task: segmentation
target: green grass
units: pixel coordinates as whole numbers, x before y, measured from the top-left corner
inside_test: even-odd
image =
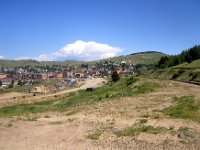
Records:
[[[0,109],[0,117],[5,116],[16,116],[25,115],[31,113],[35,113],[51,110],[52,104],[53,106],[53,101],[44,101],[46,102],[41,102],[30,104],[23,104],[17,105],[6,107]]]
[[[138,122],[142,124],[149,122],[148,121],[147,119],[146,119],[142,119]]]
[[[99,140],[100,137],[103,132],[102,130],[97,130],[87,136],[87,138],[94,140]]]
[[[196,60],[188,64],[189,63],[184,63],[177,66],[171,67],[174,68],[182,68],[191,69],[200,68],[200,59]]]
[[[103,87],[96,89],[96,91],[92,92],[88,92],[84,90],[79,91],[70,93],[67,97],[60,99],[52,101],[52,100],[30,104],[23,104],[11,106],[3,108],[0,109],[0,117],[7,116],[17,116],[30,113],[35,113],[47,111],[68,111],[68,107],[84,104],[91,104],[96,103],[100,101],[119,99],[120,97],[129,96],[138,96],[136,95],[152,92],[161,86],[157,83],[150,81],[147,79],[140,78],[131,85],[127,86],[127,80],[131,80],[129,79],[133,77],[122,77],[119,81],[115,83],[111,83]]]
[[[184,63],[177,66],[174,66],[170,68],[160,69],[151,70],[143,71],[141,74],[144,76],[155,78],[162,79],[173,79],[177,80],[192,81],[196,81],[200,82],[200,59],[198,60],[196,60],[189,64],[188,63]]]
[[[167,79],[171,80],[172,79],[176,80],[193,81],[199,81],[200,83],[200,69],[194,69],[178,68],[167,68],[165,69],[150,70],[144,71],[143,70],[142,75],[148,77],[162,79]]]
[[[174,118],[189,119],[195,121],[200,121],[200,115],[199,111],[200,105],[197,101],[194,100],[194,97],[190,96],[184,96],[179,98],[175,97],[173,103],[174,103],[173,105],[169,107],[164,109],[163,112],[165,114],[170,116]]]
[[[115,133],[118,137],[125,136],[134,136],[138,135],[143,132],[149,133],[156,134],[160,133],[164,131],[164,128],[160,127],[156,127],[143,125],[142,126],[136,127],[128,127],[118,131]]]
[[[0,91],[0,94],[8,93],[13,92],[27,92],[35,87],[41,85],[39,84],[35,84],[37,85],[25,86],[18,86],[14,88],[3,90]]]

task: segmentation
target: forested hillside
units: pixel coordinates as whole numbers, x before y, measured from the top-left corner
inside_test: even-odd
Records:
[[[161,58],[158,63],[157,66],[157,67],[162,68],[170,67],[175,66],[181,64],[185,62],[190,63],[195,60],[200,59],[200,45],[197,45],[187,50],[183,51],[178,55],[171,56],[167,56],[161,57]]]

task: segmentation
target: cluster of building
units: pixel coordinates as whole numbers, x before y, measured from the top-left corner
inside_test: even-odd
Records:
[[[37,66],[33,67],[29,66],[15,68],[7,67],[0,67],[0,86],[7,87],[9,87],[10,84],[14,83],[17,85],[27,85],[34,82],[46,81],[56,79],[63,79],[68,82],[71,83],[81,78],[90,78],[102,76],[107,76],[111,74],[113,70],[115,70],[120,74],[133,74],[136,69],[138,69],[136,65],[132,64],[128,64],[126,61],[122,61],[119,63],[108,61],[99,61],[94,64],[82,64],[78,66],[67,66],[55,65],[51,67],[47,66]]]

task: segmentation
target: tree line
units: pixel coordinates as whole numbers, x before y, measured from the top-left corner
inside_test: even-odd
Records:
[[[197,45],[187,50],[181,52],[180,54],[171,56],[165,56],[161,57],[161,58],[158,62],[156,66],[160,68],[165,68],[178,65],[183,63],[185,62],[190,63],[195,60],[200,59],[200,45]]]

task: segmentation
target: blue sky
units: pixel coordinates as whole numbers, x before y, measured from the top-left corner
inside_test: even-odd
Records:
[[[75,59],[90,60],[131,53],[149,50],[155,50],[170,54],[177,54],[186,49],[200,43],[200,0],[0,0],[0,58],[13,59],[28,58],[32,58],[40,60],[58,60]]]

